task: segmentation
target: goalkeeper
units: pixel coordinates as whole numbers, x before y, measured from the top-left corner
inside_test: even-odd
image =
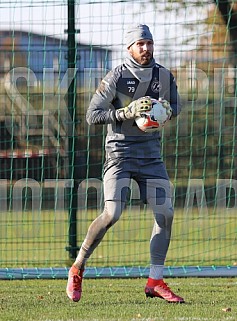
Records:
[[[79,301],[81,297],[83,272],[87,261],[110,227],[118,221],[125,206],[127,192],[132,178],[138,183],[141,199],[150,206],[154,214],[155,222],[150,241],[150,272],[145,288],[145,296],[162,298],[169,302],[183,303],[184,299],[173,292],[163,280],[163,271],[170,240],[173,217],[173,210],[169,180],[165,165],[161,158],[160,136],[159,132],[145,133],[136,126],[134,119],[144,112],[151,110],[152,103],[150,98],[159,99],[168,112],[172,108],[172,117],[178,116],[181,109],[179,97],[175,80],[172,74],[165,68],[157,63],[153,56],[153,37],[148,26],[141,24],[130,27],[127,31],[125,37],[127,53],[124,63],[118,66],[107,74],[100,84],[90,103],[86,116],[89,124],[107,124],[108,129],[105,143],[106,157],[104,168],[104,198],[105,202],[103,213],[92,222],[89,228],[76,259],[69,271],[68,280],[66,291],[69,298],[74,301]]]

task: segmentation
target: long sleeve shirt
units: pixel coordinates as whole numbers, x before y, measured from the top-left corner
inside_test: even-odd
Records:
[[[107,124],[107,133],[105,147],[107,157],[148,158],[161,158],[160,151],[160,132],[146,133],[138,128],[134,120],[117,121],[115,114],[115,110],[126,106],[134,100],[144,96],[149,96],[156,99],[163,98],[170,102],[172,110],[172,117],[178,115],[181,110],[180,98],[177,90],[177,86],[174,77],[170,71],[164,67],[156,63],[153,68],[145,68],[136,73],[125,64],[121,64],[107,74],[101,82],[96,92],[93,96],[87,111],[86,119],[89,124]]]

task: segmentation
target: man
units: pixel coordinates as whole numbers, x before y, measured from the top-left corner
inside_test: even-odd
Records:
[[[156,63],[153,57],[153,37],[148,26],[139,24],[129,28],[125,38],[128,54],[124,63],[108,73],[102,81],[91,101],[86,116],[89,124],[108,124],[108,130],[105,143],[106,159],[104,166],[104,197],[105,203],[103,213],[92,222],[76,259],[69,272],[66,292],[69,298],[74,301],[79,301],[81,297],[83,272],[87,260],[98,245],[107,231],[120,217],[125,205],[127,193],[131,179],[135,179],[139,186],[141,199],[152,208],[155,219],[155,223],[150,242],[150,272],[145,289],[146,297],[156,297],[164,299],[170,302],[183,303],[184,299],[173,293],[163,280],[163,272],[164,264],[169,245],[173,215],[173,210],[168,175],[160,154],[160,132],[150,133],[145,133],[136,126],[134,119],[143,113],[150,110],[152,106],[151,97],[161,101],[167,112],[172,108],[172,117],[177,116],[181,110],[177,88],[174,77],[167,69]]]

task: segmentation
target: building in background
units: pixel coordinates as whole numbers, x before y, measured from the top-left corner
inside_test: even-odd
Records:
[[[5,170],[0,172],[0,178],[17,178],[26,177],[24,162],[28,162],[28,175],[36,179],[42,179],[42,164],[44,164],[44,177],[65,177],[65,167],[68,151],[68,136],[70,131],[68,118],[67,91],[70,81],[68,70],[68,45],[66,40],[24,31],[2,30],[0,34],[0,142],[0,160]],[[100,80],[112,65],[112,50],[103,47],[76,43],[76,49],[77,107],[77,118],[83,117],[90,98]],[[11,172],[11,168],[16,169]]]

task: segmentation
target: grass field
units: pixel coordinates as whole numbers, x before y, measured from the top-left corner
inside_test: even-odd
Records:
[[[207,279],[199,278],[175,278],[166,280],[175,292],[185,298],[186,304],[170,304],[160,299],[156,299],[146,298],[143,291],[146,279],[85,279],[83,285],[83,295],[81,301],[78,303],[71,302],[66,296],[65,292],[66,280],[41,280],[9,281],[1,281],[0,292],[0,321],[102,321],[104,320],[111,321],[115,320],[120,321],[174,321],[214,321],[237,320],[237,309],[236,296],[237,278],[211,278]]]
[[[58,266],[68,266],[68,253],[65,249],[68,245],[68,212],[41,211],[35,213],[27,212],[11,212],[1,213],[0,222],[0,243],[1,259],[0,266],[5,267]],[[196,211],[187,213],[179,208],[175,214],[171,242],[167,258],[166,265],[180,266],[185,265],[231,265],[237,262],[236,214],[235,210],[219,215],[215,215],[210,211],[209,215],[202,215]],[[149,243],[153,222],[153,214],[149,211],[137,211],[128,209],[117,224],[107,233],[102,242],[88,262],[92,266],[108,266],[137,265],[146,266],[149,262]],[[90,222],[99,214],[95,211],[78,211],[77,240],[79,246],[82,242]]]
[[[0,281],[0,321],[129,321],[237,321],[237,307],[236,298],[237,278],[172,278],[167,280],[173,290],[185,298],[187,304],[177,305],[171,304],[159,299],[147,299],[144,294],[145,279],[84,279],[82,301],[78,303],[71,302],[65,294],[66,280],[24,280]],[[43,211],[33,217],[31,213],[2,213],[0,220],[1,266],[6,267],[57,266],[61,267],[68,266],[68,252],[64,249],[68,244],[68,226],[67,213],[55,213],[51,211]],[[181,210],[176,213],[174,222],[173,235],[167,259],[166,265],[182,266],[187,265],[210,265],[214,264],[231,265],[237,262],[236,214],[231,212],[222,216],[217,216],[211,213],[207,216],[202,216],[195,212],[186,214]],[[118,266],[135,264],[146,266],[149,262],[149,239],[153,222],[151,213],[141,212],[138,216],[136,211],[127,211],[117,225],[108,232],[102,243],[91,257],[90,266]],[[78,232],[78,245],[82,241],[88,226],[97,213],[91,211],[79,213]]]

